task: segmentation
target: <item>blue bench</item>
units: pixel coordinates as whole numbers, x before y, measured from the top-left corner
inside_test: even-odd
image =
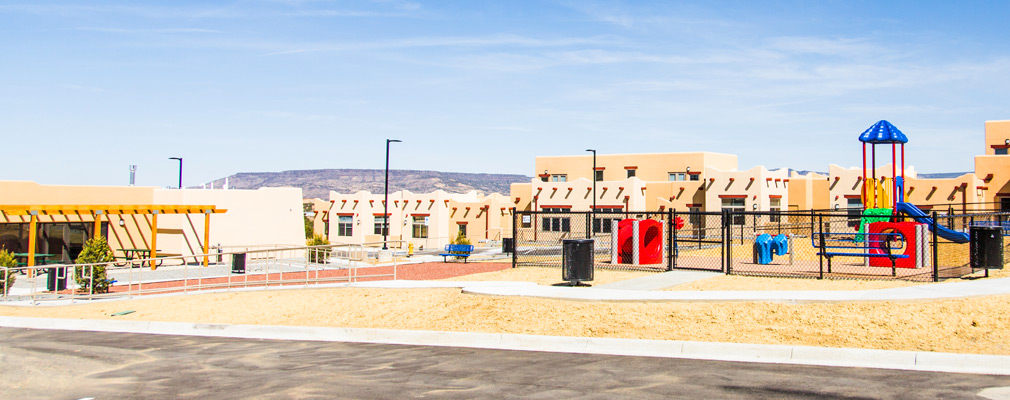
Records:
[[[861,257],[885,257],[891,259],[892,276],[896,276],[896,271],[895,260],[898,259],[909,258],[909,255],[899,254],[894,254],[872,253],[865,252],[859,253],[837,252],[817,252],[818,256],[825,256],[828,260],[828,272],[831,273],[831,261],[832,257],[838,256]]]
[[[439,255],[443,256],[443,262],[447,262],[447,257],[451,256],[454,257],[460,257],[464,259],[464,263],[466,263],[467,259],[471,254],[475,246],[471,245],[449,244],[445,246],[445,253],[440,253]]]

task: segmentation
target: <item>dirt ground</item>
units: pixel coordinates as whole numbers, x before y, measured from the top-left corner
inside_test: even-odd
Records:
[[[722,303],[631,303],[577,302],[541,299],[464,295],[457,289],[387,289],[327,288],[188,295],[55,307],[24,307],[0,306],[0,315],[92,319],[115,319],[209,323],[347,327],[474,332],[493,332],[548,335],[732,342],[1010,355],[1010,295],[923,302],[889,302],[834,304]],[[733,276],[716,276],[679,289],[688,290],[795,289],[815,290],[864,289],[887,286],[876,281],[819,281],[811,279],[760,278]],[[472,280],[526,280],[544,284],[560,283],[559,270],[550,268],[519,268],[454,278]],[[646,276],[655,272],[597,270],[594,284]],[[112,318],[112,313],[133,309],[133,313]],[[991,274],[995,277],[1010,277],[1004,270]]]

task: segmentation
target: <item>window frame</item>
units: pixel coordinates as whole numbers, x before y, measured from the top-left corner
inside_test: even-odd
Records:
[[[354,217],[350,215],[344,216],[337,216],[337,236],[344,237],[349,237],[353,236]]]
[[[373,235],[389,235],[389,216],[382,217],[384,216],[374,216],[373,227]],[[386,233],[382,232],[383,227]],[[380,223],[380,220],[385,221]]]
[[[619,220],[622,218],[615,218],[593,217],[592,229],[594,234],[611,234],[614,228],[614,222]],[[614,214],[623,212],[623,207],[599,207],[594,210],[594,215],[597,213]],[[611,221],[611,224],[603,224],[603,221]]]
[[[411,233],[413,238],[428,238],[428,225],[424,222],[427,217],[425,216],[412,216],[412,231]]]
[[[551,217],[543,217],[541,224],[542,231],[549,232],[570,232],[571,230],[570,217],[553,216]],[[565,207],[547,207],[541,209],[545,213],[570,213],[572,209]]]

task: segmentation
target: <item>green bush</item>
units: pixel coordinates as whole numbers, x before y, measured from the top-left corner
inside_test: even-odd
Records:
[[[16,260],[12,253],[0,247],[0,295],[6,295],[16,280],[16,270],[11,267],[16,267]]]
[[[110,281],[107,278],[106,269],[106,265],[96,265],[92,267],[85,267],[79,266],[75,267],[75,279],[78,285],[82,290],[88,291],[90,285],[94,293],[107,293]],[[114,261],[114,256],[112,251],[104,237],[98,236],[87,241],[82,251],[74,262],[78,264],[108,263]],[[87,269],[92,269],[92,274],[91,278],[85,277],[85,273]]]
[[[312,263],[325,263],[329,257],[331,250],[330,248],[319,248],[315,249],[308,249],[308,260]],[[320,235],[314,235],[306,242],[307,246],[323,246],[331,244],[327,239]]]

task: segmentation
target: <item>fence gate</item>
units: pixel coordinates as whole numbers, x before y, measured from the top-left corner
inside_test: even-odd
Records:
[[[670,212],[620,212],[614,211],[572,212],[565,208],[540,211],[515,211],[513,224],[515,241],[514,266],[561,266],[563,241],[567,239],[594,239],[593,258],[595,268],[666,270],[670,268],[672,261],[669,255]],[[631,245],[637,239],[640,246]]]

